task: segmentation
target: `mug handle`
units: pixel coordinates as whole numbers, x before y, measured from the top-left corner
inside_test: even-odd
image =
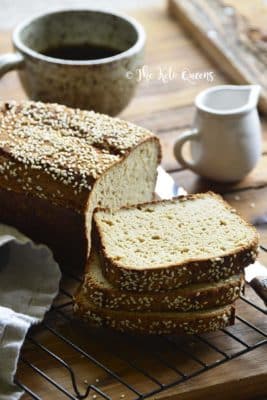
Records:
[[[177,140],[174,146],[174,154],[177,160],[183,167],[188,168],[194,171],[197,166],[193,161],[194,160],[187,160],[183,157],[182,150],[184,144],[188,141],[197,139],[199,132],[197,128],[193,128],[189,130],[184,132],[183,132]]]
[[[24,58],[23,57],[20,53],[16,52],[14,53],[9,53],[1,55],[0,56],[0,78],[6,73],[14,69],[20,68],[23,67],[24,62]]]

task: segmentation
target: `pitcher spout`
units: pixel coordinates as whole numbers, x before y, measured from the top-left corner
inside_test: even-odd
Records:
[[[256,107],[258,103],[261,90],[261,86],[257,84],[253,85],[251,85],[247,86],[250,93],[249,98],[249,102],[251,105],[251,107]]]
[[[250,111],[257,106],[261,90],[261,86],[257,84],[253,85],[225,85],[215,86],[207,89],[199,94],[196,98],[195,102],[198,109],[208,113],[217,115],[228,116],[246,113]]]

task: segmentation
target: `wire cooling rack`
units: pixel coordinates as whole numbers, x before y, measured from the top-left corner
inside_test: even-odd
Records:
[[[42,324],[32,329],[26,339],[20,360],[16,384],[26,391],[25,399],[107,399],[118,399],[133,400],[144,399],[188,380],[195,376],[229,361],[258,347],[267,345],[267,309],[251,289],[247,288],[246,292],[237,303],[236,325],[213,333],[188,337],[166,336],[162,337],[158,336],[148,337],[121,334],[111,331],[92,329],[74,318],[72,312],[72,295],[82,279],[64,270],[60,293],[55,303]],[[267,248],[261,247],[262,251],[267,252]]]

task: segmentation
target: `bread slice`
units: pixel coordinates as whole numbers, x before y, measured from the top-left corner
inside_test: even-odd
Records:
[[[92,213],[95,207],[100,206],[112,208],[152,200],[161,154],[159,140],[150,132],[133,124],[90,111],[84,111],[56,104],[46,104],[39,102],[13,102],[0,103],[0,221],[14,226],[36,241],[45,243],[52,249],[57,260],[64,265],[85,266],[90,249]]]
[[[196,334],[218,330],[227,326],[234,324],[235,310],[234,305],[229,305],[204,311],[190,312],[186,313],[172,312],[161,313],[159,312],[132,312],[102,308],[97,307],[86,298],[82,292],[75,299],[74,311],[77,315],[85,320],[91,325],[98,327],[108,327],[123,332],[146,334]]]
[[[99,256],[95,250],[92,250],[87,265],[87,272],[85,275],[84,281],[78,291],[83,293],[84,298],[100,308],[119,310],[145,312],[152,311],[160,312],[179,311],[184,312],[202,310],[225,305],[234,302],[239,296],[244,284],[244,280],[242,274],[234,276],[218,282],[207,284],[196,284],[181,288],[155,293],[143,293],[122,291],[111,284],[107,280],[103,275],[101,268]]]
[[[97,210],[94,215],[94,230],[95,246],[100,253],[103,272],[107,280],[122,290],[141,292],[146,291],[152,291],[169,290],[195,283],[212,282],[221,280],[242,272],[244,267],[256,260],[259,238],[256,230],[242,219],[219,195],[209,192],[202,194],[189,195],[170,200],[158,201],[120,209],[116,211],[111,211],[107,209]]]

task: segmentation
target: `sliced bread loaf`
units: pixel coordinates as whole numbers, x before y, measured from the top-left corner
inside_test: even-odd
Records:
[[[46,243],[52,250],[57,260],[66,265],[85,266],[90,249],[92,213],[95,207],[100,206],[112,208],[152,200],[157,174],[157,168],[161,154],[159,140],[147,130],[127,122],[90,111],[84,111],[56,104],[26,101],[18,103],[8,102],[0,104],[0,216],[1,222],[14,226],[38,242]]]
[[[163,313],[155,312],[131,312],[107,309],[97,307],[86,298],[81,292],[76,298],[74,309],[76,314],[84,319],[92,325],[98,327],[106,327],[115,329],[122,332],[128,332],[144,334],[196,334],[218,330],[234,323],[235,311],[234,307],[230,305],[209,310],[188,313],[170,312]]]
[[[85,275],[84,281],[78,291],[81,292],[82,296],[97,307],[116,310],[135,311],[143,312],[152,311],[162,312],[175,311],[179,311],[186,312],[212,308],[229,304],[236,300],[239,296],[244,283],[243,275],[237,275],[221,281],[207,284],[196,284],[181,288],[155,293],[148,292],[144,293],[122,291],[111,284],[107,280],[103,275],[101,268],[99,257],[96,251],[92,250],[90,257],[87,264],[87,271]]]
[[[208,193],[184,196],[171,200],[166,200],[122,208],[116,211],[106,209],[98,210],[94,213],[94,232],[95,246],[101,256],[103,272],[108,281],[122,290],[137,291],[153,291],[168,290],[195,283],[210,282],[218,281],[242,272],[244,267],[254,262],[257,255],[258,243],[258,235],[255,229],[247,223],[218,195],[208,191]]]

